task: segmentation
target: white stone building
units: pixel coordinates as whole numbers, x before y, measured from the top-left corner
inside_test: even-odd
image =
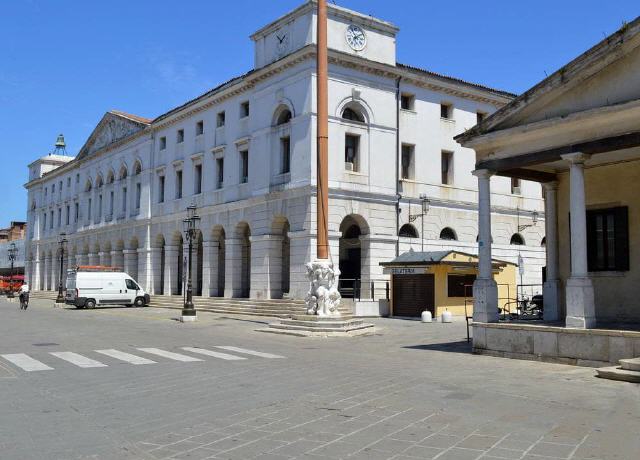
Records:
[[[27,275],[36,289],[56,289],[58,236],[63,231],[69,240],[65,264],[108,264],[122,266],[152,294],[181,293],[184,247],[181,227],[187,205],[197,205],[201,232],[193,260],[196,295],[263,298],[304,298],[308,288],[303,265],[315,255],[315,164],[315,1],[310,1],[254,33],[255,68],[152,120],[114,111],[106,113],[76,157],[45,156],[29,165]],[[354,278],[362,281],[361,297],[369,298],[373,281],[376,298],[383,295],[387,278],[379,264],[407,250],[455,249],[477,253],[477,182],[473,176],[474,152],[458,145],[453,138],[514,98],[508,93],[396,63],[396,25],[330,4],[329,11],[329,132],[330,242],[334,261],[339,261],[346,296]],[[540,284],[544,255],[542,244],[545,224],[531,225],[534,210],[543,217],[540,184],[497,177],[492,186],[494,257],[516,262],[520,253],[525,264],[524,284]],[[421,194],[430,201],[424,218],[409,218],[421,212]]]

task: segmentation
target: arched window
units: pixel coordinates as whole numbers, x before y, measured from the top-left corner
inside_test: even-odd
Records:
[[[346,239],[355,239],[360,237],[361,233],[360,227],[358,225],[354,224],[353,224],[345,230],[343,237]]]
[[[410,224],[405,224],[400,228],[399,235],[400,237],[413,238],[419,238],[418,232],[414,226]]]
[[[85,185],[85,191],[88,192],[92,190],[92,184],[90,180],[88,180]]]
[[[122,180],[127,178],[128,174],[128,172],[126,166],[123,165],[120,171],[119,179]]]
[[[276,121],[276,125],[279,126],[287,123],[291,121],[292,115],[291,111],[288,109],[283,109],[279,114]]]
[[[440,233],[439,239],[443,240],[457,240],[457,236],[454,230],[449,227],[445,227]]]
[[[107,184],[112,184],[114,181],[114,174],[113,170],[111,170],[108,172],[107,179]]]
[[[134,175],[138,175],[140,174],[142,169],[141,164],[139,161],[137,161],[134,166]]]
[[[546,235],[541,241],[541,246],[544,247],[546,246]]]
[[[360,122],[363,123],[365,122],[365,118],[361,112],[351,107],[347,107],[343,110],[342,114],[342,118],[347,120]]]
[[[96,179],[96,186],[97,188],[101,188],[103,184],[103,182],[102,175],[99,174]]]
[[[510,240],[510,244],[513,245],[524,245],[525,243],[524,238],[518,233],[514,233],[516,234],[513,234]]]

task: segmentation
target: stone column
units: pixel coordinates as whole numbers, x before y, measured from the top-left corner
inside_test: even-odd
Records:
[[[570,163],[570,217],[571,239],[571,275],[566,284],[566,327],[591,328],[596,325],[594,295],[593,285],[588,274],[586,212],[584,178],[584,163],[589,159],[589,155],[578,153],[571,154],[561,156]]]
[[[52,271],[51,262],[52,260],[50,256],[46,256],[44,265],[45,281],[43,288],[45,290],[51,290],[51,285]]]
[[[99,254],[94,253],[90,253],[88,256],[88,261],[89,265],[93,265],[94,266],[99,264]]]
[[[40,279],[41,263],[40,259],[35,259],[34,261],[33,276],[29,283],[31,283],[30,288],[33,290],[40,290],[41,288],[40,283]]]
[[[268,297],[274,299],[283,297],[283,292],[282,288],[283,280],[283,262],[282,254],[284,238],[282,235],[269,235],[265,245],[268,252],[268,256],[264,262],[265,272],[263,276],[268,283],[264,286],[269,288],[264,292]],[[260,280],[260,276],[257,272],[258,280],[252,276],[252,280],[259,285],[264,282]]]
[[[372,240],[370,234],[360,236],[361,258],[360,265],[361,263],[360,290],[360,298],[365,299],[370,299],[371,297],[370,293],[371,273],[371,254]]]
[[[266,234],[264,235],[256,235],[250,237],[251,245],[250,277],[249,297],[259,299],[278,298],[282,298],[281,283],[281,255],[278,250],[281,246],[282,237],[273,235]]]
[[[226,244],[225,279],[225,288],[224,297],[238,297],[242,295],[242,247],[243,241],[238,238],[227,238],[225,242]]]
[[[559,266],[558,251],[557,218],[557,192],[558,184],[556,181],[543,184],[545,204],[545,224],[546,246],[546,280],[543,287],[544,309],[544,321],[557,321],[560,303],[559,294]]]
[[[177,246],[167,245],[166,244],[165,249],[164,285],[164,290],[163,295],[170,295],[177,294],[180,281],[178,278],[178,262],[179,250]]]
[[[212,275],[217,271],[212,265],[217,261],[217,241],[202,241],[203,247],[202,254],[203,258],[202,265],[202,297],[209,297],[213,295],[212,287],[217,284],[213,279]]]
[[[159,295],[163,294],[161,289],[162,285],[162,255],[162,248],[153,247],[149,249],[150,253],[150,288],[148,292],[154,295]]]
[[[473,322],[497,322],[499,317],[497,284],[493,278],[492,268],[491,229],[490,179],[493,173],[487,170],[477,170],[472,173],[478,178],[479,226],[478,248],[479,256],[479,274],[473,286],[474,303]]]
[[[124,258],[124,271],[130,276],[135,279],[137,279],[137,249],[127,249],[122,251]]]
[[[151,250],[147,248],[137,248],[137,274],[135,279],[142,288],[148,293],[152,291],[152,284],[151,280],[154,267],[151,263]]]
[[[123,251],[119,250],[114,250],[116,251],[111,251],[110,256],[111,254],[111,265],[120,269],[124,270],[124,262]]]

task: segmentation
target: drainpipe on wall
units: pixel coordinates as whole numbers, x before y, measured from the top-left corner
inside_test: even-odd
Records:
[[[399,160],[401,152],[400,129],[400,85],[402,77],[398,77],[396,80],[396,150],[395,167],[396,189],[396,246],[395,250],[397,258],[399,255],[399,242],[400,210],[400,202],[402,197],[400,188],[399,169]]]

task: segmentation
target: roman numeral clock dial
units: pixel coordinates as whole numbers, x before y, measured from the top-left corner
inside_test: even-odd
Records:
[[[352,24],[347,28],[346,33],[346,40],[349,46],[355,51],[362,51],[365,47],[367,42],[365,33],[363,29],[356,25]]]

